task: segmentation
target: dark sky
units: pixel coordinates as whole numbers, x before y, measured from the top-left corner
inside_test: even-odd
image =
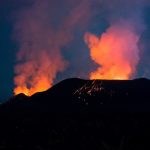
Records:
[[[62,65],[57,63],[54,58],[59,58],[62,62],[66,61],[67,63],[64,70],[54,69],[53,80],[53,84],[63,79],[71,77],[75,77],[88,78],[89,73],[98,66],[90,60],[89,50],[84,41],[84,36],[85,32],[90,32],[99,36],[112,24],[118,20],[123,19],[127,20],[135,26],[136,32],[141,36],[138,44],[140,51],[139,50],[140,59],[137,67],[137,71],[134,77],[143,77],[150,78],[150,14],[149,2],[144,0],[128,0],[125,2],[122,0],[114,0],[112,5],[112,0],[64,0],[60,2],[60,0],[10,0],[0,0],[0,52],[1,50],[0,59],[0,101],[2,101],[13,95],[14,81],[15,72],[14,69],[16,64],[18,64],[16,57],[19,51],[26,51],[27,54],[24,54],[21,59],[21,63],[26,62],[38,57],[40,54],[41,49],[46,49],[50,58],[55,65]],[[34,55],[36,52],[36,56],[28,58],[28,55]],[[47,42],[46,39],[48,39],[54,42]],[[25,46],[28,50],[23,50]]]

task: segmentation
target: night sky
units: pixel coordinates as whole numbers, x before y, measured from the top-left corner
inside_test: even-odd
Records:
[[[139,36],[138,45],[138,55],[139,57],[134,74],[131,78],[145,77],[150,78],[150,19],[150,2],[143,0],[65,0],[0,0],[0,52],[1,50],[0,59],[0,100],[1,102],[13,95],[13,90],[16,85],[14,82],[14,77],[19,75],[23,72],[25,72],[25,67],[29,73],[33,69],[35,75],[28,78],[36,77],[36,71],[32,67],[37,65],[42,68],[38,70],[38,75],[48,70],[48,75],[50,80],[50,86],[64,79],[72,77],[89,78],[89,73],[97,68],[97,64],[90,58],[90,50],[87,43],[85,41],[84,36],[86,32],[91,33],[97,36],[101,36],[103,32],[107,31],[107,29],[115,24],[122,26],[119,22],[122,20],[129,23],[134,29],[134,33]],[[34,63],[29,70],[27,66],[27,62]],[[48,62],[45,64],[40,66],[41,62]],[[45,66],[46,64],[46,69],[43,69]]]

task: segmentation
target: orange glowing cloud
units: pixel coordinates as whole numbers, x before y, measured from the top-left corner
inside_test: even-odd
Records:
[[[78,0],[73,6],[70,0],[63,2],[64,6],[60,4],[58,8],[59,3],[55,3],[50,0],[36,0],[28,7],[22,10],[18,13],[19,15],[18,19],[15,25],[15,38],[18,43],[19,49],[17,56],[17,63],[15,67],[15,71],[14,84],[15,84],[14,93],[16,95],[20,93],[23,93],[30,96],[37,92],[41,92],[46,90],[50,88],[53,84],[57,76],[57,74],[65,70],[68,64],[68,63],[64,58],[62,53],[62,49],[69,44],[72,40],[74,36],[74,32],[78,26],[78,28],[87,24],[89,16],[88,14],[90,6],[85,0]],[[67,17],[65,13],[60,13],[60,15],[56,15],[60,10],[63,11],[65,4],[68,8],[69,12],[68,10]]]
[[[139,36],[134,30],[133,26],[130,24],[126,22],[120,22],[116,24],[114,24],[107,29],[105,33],[103,33],[99,38],[95,35],[90,33],[86,33],[84,38],[90,50],[90,54],[91,58],[95,63],[99,65],[97,69],[94,71],[90,73],[90,79],[127,79],[131,78],[134,73],[135,73],[136,69],[139,59],[139,53],[138,42],[140,37]]]
[[[15,95],[20,94],[18,93],[23,93],[29,96],[33,95],[34,93],[43,91],[51,87],[53,83],[53,81],[55,77],[57,72],[63,70],[64,66],[64,65],[58,58],[50,59],[48,52],[43,50],[43,51],[41,50],[39,54],[36,54],[34,55],[39,57],[35,58],[37,57],[33,57],[33,59],[22,64],[18,64],[15,68],[15,72],[18,74],[14,79],[15,84],[17,85],[15,89],[14,90]]]

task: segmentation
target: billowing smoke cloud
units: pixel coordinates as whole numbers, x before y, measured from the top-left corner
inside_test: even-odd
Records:
[[[85,40],[88,45],[90,49],[90,55],[92,60],[99,65],[99,66],[96,71],[95,71],[90,74],[90,78],[93,79],[128,79],[132,76],[136,69],[139,59],[139,53],[138,42],[140,37],[139,36],[134,30],[134,26],[133,26],[127,22],[123,21],[118,23],[114,24],[108,28],[106,32],[101,35],[101,37],[98,37],[95,35],[88,33],[85,34]]]
[[[31,95],[37,92],[43,91],[51,87],[55,78],[56,78],[57,73],[62,72],[66,68],[68,63],[64,59],[60,50],[73,39],[73,34],[77,27],[83,26],[88,20],[89,2],[88,4],[85,0],[73,2],[69,1],[65,3],[59,1],[45,0],[33,0],[31,4],[23,11],[19,12],[20,16],[16,23],[15,30],[15,36],[20,45],[20,49],[17,55],[18,64],[15,67],[15,71],[16,75],[14,79],[14,82],[16,86],[14,90],[14,94],[24,93],[27,95]],[[63,6],[64,4],[69,10],[62,10],[65,9]]]
[[[116,0],[112,3],[108,0],[104,2],[101,1],[101,5],[104,6],[103,12],[109,12],[106,16],[109,23],[109,27],[106,30],[102,35],[98,36],[95,35],[87,32],[84,37],[85,41],[88,46],[90,50],[90,54],[91,58],[98,66],[96,70],[92,71],[89,75],[91,79],[129,79],[133,77],[133,75],[135,75],[138,63],[139,63],[140,57],[140,50],[139,45],[138,45],[140,40],[141,34],[144,28],[144,23],[142,19],[142,12],[144,5],[148,2],[139,0],[138,1],[132,0],[131,2],[127,1],[120,0]]]

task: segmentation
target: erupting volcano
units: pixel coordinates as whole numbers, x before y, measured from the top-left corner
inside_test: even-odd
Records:
[[[86,33],[84,37],[87,44],[90,49],[90,54],[91,58],[94,62],[98,64],[98,68],[94,71],[90,73],[90,79],[105,79],[124,80],[131,79],[134,74],[136,70],[137,65],[139,61],[139,51],[138,44],[140,36],[136,33],[132,24],[126,21],[121,21],[112,25],[99,37],[90,33]],[[33,55],[24,54],[23,52],[20,53],[21,57],[27,59],[27,62],[16,66],[16,73],[18,74],[15,78],[15,83],[17,86],[14,91],[15,94],[23,93],[29,96],[35,94],[33,93],[40,92],[46,90],[52,86],[55,76],[58,71],[63,71],[64,67],[64,63],[60,55],[54,58],[49,55],[48,51],[40,51],[40,53],[35,54],[35,51],[32,51]],[[60,59],[54,59],[58,57]],[[63,62],[63,64],[60,63]]]
[[[79,0],[74,1],[73,3],[69,1],[63,2],[64,6],[59,2],[60,9],[57,3],[47,0],[42,1],[40,0],[36,0],[24,9],[20,11],[14,29],[15,39],[18,44],[17,61],[15,65],[15,73],[14,82],[15,86],[14,93],[16,95],[20,93],[23,93],[30,96],[37,92],[41,92],[46,90],[51,87],[57,82],[64,79],[72,77],[77,77],[93,79],[104,79],[125,80],[133,78],[136,73],[138,64],[140,59],[138,42],[140,42],[141,33],[143,32],[143,22],[139,13],[144,8],[137,2],[126,3],[125,1],[116,1],[113,6],[110,1],[95,2],[95,7],[99,6],[103,10],[98,12],[93,10],[93,1]],[[90,28],[96,23],[99,29],[103,32],[98,36],[90,33]],[[105,20],[97,19],[93,22],[93,17],[97,15],[107,19]],[[107,22],[107,24],[103,30],[99,27],[100,23],[105,25]],[[86,51],[82,51],[88,47],[90,49],[89,53]],[[100,31],[95,30],[96,34]],[[117,5],[119,9],[115,9]],[[133,5],[135,9],[133,12]],[[102,12],[109,12],[105,14]],[[95,70],[95,63],[97,67]],[[59,15],[53,15],[58,13]],[[64,12],[59,14],[59,12]],[[82,64],[81,66],[77,64]]]
[[[150,0],[0,0],[0,49],[1,53],[0,58],[0,141],[0,150],[18,149],[61,150],[61,149],[70,150],[88,149],[95,150],[146,150],[150,149],[150,120],[150,34]]]

